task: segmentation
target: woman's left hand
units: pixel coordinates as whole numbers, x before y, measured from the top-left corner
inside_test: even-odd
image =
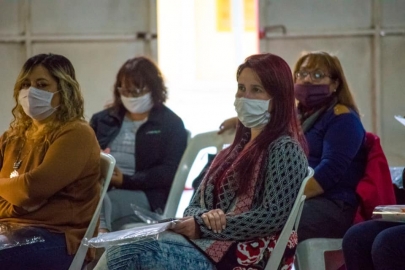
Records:
[[[123,175],[121,171],[119,170],[117,166],[115,166],[113,174],[111,180],[111,185],[118,188],[122,186],[123,180]]]
[[[181,234],[189,238],[190,239],[196,239],[200,238],[200,231],[199,227],[192,216],[188,216],[190,217],[184,217],[180,219],[179,220],[172,228],[173,231],[179,234]]]
[[[221,233],[226,227],[226,216],[224,212],[220,209],[213,209],[201,215],[201,217],[203,220],[206,226],[210,229],[215,233]]]

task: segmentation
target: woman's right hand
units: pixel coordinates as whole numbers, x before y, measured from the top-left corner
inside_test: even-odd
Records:
[[[222,122],[219,128],[218,134],[221,134],[227,130],[234,129],[236,128],[238,122],[238,118],[236,117],[234,117],[232,118],[227,119],[223,122]]]
[[[200,229],[199,227],[192,216],[189,216],[181,218],[174,224],[174,226],[170,229],[175,232],[183,235],[189,238],[190,239],[196,239],[200,238]]]
[[[212,230],[215,233],[221,233],[226,227],[226,216],[224,212],[220,209],[213,209],[201,215],[202,220],[203,218],[204,223],[208,229]]]

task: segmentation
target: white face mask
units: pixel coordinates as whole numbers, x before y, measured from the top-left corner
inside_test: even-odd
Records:
[[[138,97],[126,97],[122,95],[121,96],[121,100],[124,106],[129,112],[134,113],[144,113],[150,111],[153,106],[153,102],[152,97],[150,92],[142,96]]]
[[[55,112],[57,107],[53,108],[51,105],[52,97],[58,92],[50,92],[32,87],[20,90],[18,100],[23,109],[25,113],[33,119],[40,121],[45,119],[51,115]]]
[[[261,128],[265,126],[269,121],[270,117],[269,106],[270,99],[268,100],[263,100],[243,98],[235,98],[234,106],[237,113],[239,119],[245,127],[250,128]]]

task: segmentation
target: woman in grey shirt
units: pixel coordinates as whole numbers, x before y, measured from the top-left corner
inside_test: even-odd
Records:
[[[118,230],[125,224],[140,221],[135,215],[130,205],[132,203],[138,206],[162,214],[179,163],[186,147],[187,139],[187,133],[181,118],[164,105],[167,97],[167,91],[163,81],[162,75],[157,66],[150,60],[144,57],[135,57],[125,62],[118,72],[114,88],[114,101],[108,108],[94,115],[90,121],[102,150],[108,152],[114,156],[117,162],[111,182],[112,188],[107,194],[101,214],[100,230]]]

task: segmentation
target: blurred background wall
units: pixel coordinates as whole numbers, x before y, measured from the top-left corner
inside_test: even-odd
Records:
[[[235,72],[238,65],[250,54],[261,52],[275,53],[286,59],[292,69],[296,60],[304,50],[323,50],[337,54],[341,61],[349,83],[361,111],[363,123],[368,131],[374,132],[381,137],[384,150],[391,166],[405,165],[405,128],[394,119],[395,114],[405,115],[405,0],[85,0],[0,0],[0,133],[6,130],[12,118],[11,110],[14,105],[12,94],[15,80],[24,61],[35,54],[52,52],[65,55],[72,61],[84,94],[86,118],[98,111],[110,100],[116,73],[125,60],[134,56],[145,55],[156,61],[164,73],[169,92],[168,106],[184,119],[186,127],[194,134],[217,129],[222,120],[235,115],[233,102],[236,89]]]

